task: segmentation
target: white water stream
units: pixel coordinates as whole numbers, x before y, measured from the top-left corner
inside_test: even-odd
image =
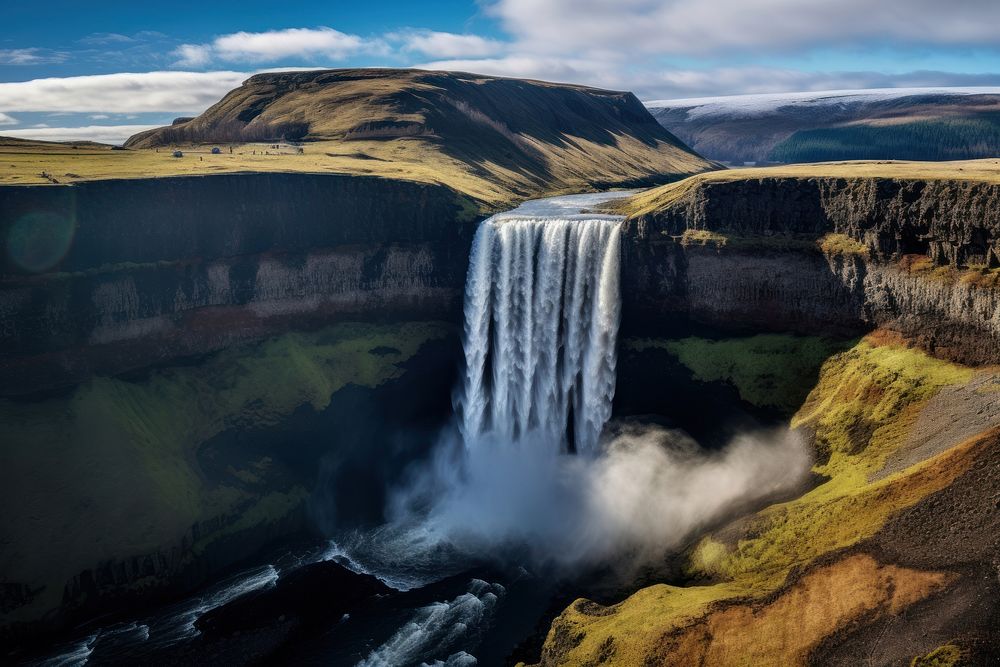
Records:
[[[563,450],[595,455],[601,430],[610,416],[615,387],[616,346],[620,314],[620,217],[565,212],[557,203],[571,198],[559,198],[548,201],[548,209],[538,204],[492,217],[481,225],[474,240],[466,286],[464,347],[466,371],[458,396],[459,429],[468,448],[479,446],[485,441],[516,443],[529,437]]]

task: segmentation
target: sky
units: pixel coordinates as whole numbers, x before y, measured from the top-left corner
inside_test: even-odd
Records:
[[[1000,86],[1000,2],[993,0],[696,0],[455,0],[415,2],[401,0],[265,2],[242,0],[91,2],[49,0],[45,3],[11,2],[0,10],[0,134],[58,140],[87,138],[116,143],[138,130],[167,123],[177,116],[196,115],[255,72],[279,69],[375,66],[445,69],[577,83],[632,91],[645,100],[756,93],[897,87]]]

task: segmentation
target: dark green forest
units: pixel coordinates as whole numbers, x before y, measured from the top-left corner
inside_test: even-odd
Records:
[[[855,125],[797,131],[773,149],[768,159],[775,162],[795,163],[861,159],[942,160],[970,159],[1000,156],[1000,113],[988,113],[969,118],[937,119],[882,126],[866,125]]]

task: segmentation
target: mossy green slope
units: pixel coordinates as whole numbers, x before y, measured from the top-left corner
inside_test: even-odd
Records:
[[[706,654],[705,645],[685,639],[691,628],[723,628],[721,611],[732,605],[770,605],[770,623],[787,623],[803,614],[816,595],[858,594],[852,613],[884,613],[886,606],[904,604],[898,600],[874,600],[860,594],[877,586],[910,587],[909,603],[939,588],[946,579],[905,570],[884,570],[869,562],[837,561],[816,571],[814,591],[808,578],[794,585],[790,594],[775,598],[795,571],[806,571],[811,565],[876,533],[896,512],[949,485],[969,466],[975,442],[958,443],[951,449],[883,479],[872,479],[890,454],[905,446],[907,431],[927,401],[944,387],[970,382],[973,370],[943,361],[874,335],[825,362],[816,385],[791,423],[812,432],[817,446],[816,474],[825,481],[793,501],[776,504],[701,539],[687,554],[687,572],[706,584],[686,587],[658,585],[643,589],[613,607],[574,603],[554,621],[541,656],[544,664],[583,664],[600,660],[607,664],[684,664],[683,656],[670,651],[697,650],[688,657]],[[767,655],[766,637],[742,632],[739,651],[718,653],[726,657],[718,664],[744,664],[751,655]],[[822,640],[827,632],[856,617],[838,616],[799,645],[800,653]],[[727,638],[709,633],[697,635],[717,648]],[[775,625],[768,632],[788,630]]]
[[[226,429],[272,426],[301,406],[323,411],[334,393],[349,384],[373,388],[401,374],[401,365],[427,341],[449,335],[451,327],[438,323],[406,323],[393,325],[342,324],[313,333],[291,333],[256,345],[231,348],[198,365],[157,370],[137,381],[97,377],[63,397],[31,403],[0,401],[0,422],[4,430],[0,483],[17,502],[0,508],[5,540],[0,550],[0,570],[9,581],[44,589],[31,605],[16,610],[5,619],[31,618],[58,605],[63,595],[62,584],[85,568],[178,546],[194,525],[218,517],[219,525],[192,545],[195,551],[224,534],[281,519],[303,502],[308,492],[300,486],[269,489],[266,484],[246,485],[267,478],[269,457],[248,462],[246,469],[232,469],[233,484],[215,483],[205,478],[196,460],[197,446]]]
[[[850,344],[823,338],[777,334],[763,334],[753,336],[715,340],[697,337],[669,340],[640,339],[628,341],[628,347],[640,351],[651,348],[666,349],[691,371],[695,380],[703,382],[724,382],[736,387],[741,399],[757,407],[774,408],[790,416],[801,405],[825,360]]]

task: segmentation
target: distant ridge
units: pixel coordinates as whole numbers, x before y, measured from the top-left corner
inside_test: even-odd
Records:
[[[899,88],[760,94],[650,101],[645,103],[659,122],[706,157],[730,163],[805,162],[862,159],[945,160],[985,158],[1000,155],[1000,87]]]

